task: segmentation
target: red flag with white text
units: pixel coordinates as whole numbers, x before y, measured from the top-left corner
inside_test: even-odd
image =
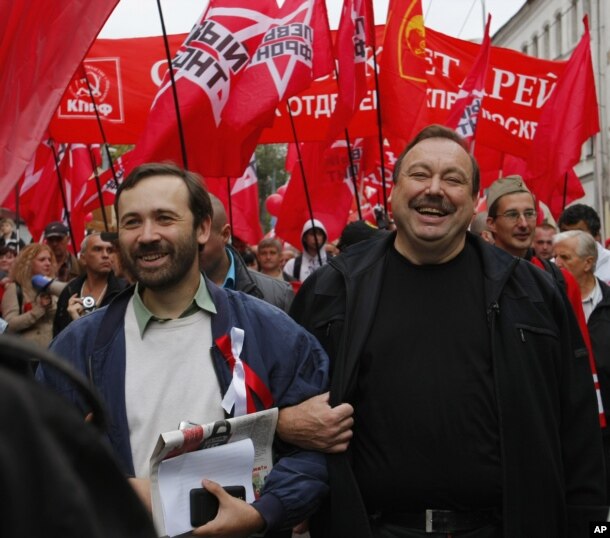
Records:
[[[490,30],[491,15],[489,14],[486,25],[484,38],[472,68],[461,86],[454,104],[446,121],[446,125],[453,129],[471,144],[474,140],[479,114],[481,110],[483,98],[485,94],[485,84],[487,75],[491,45]]]
[[[118,0],[72,0],[68,3],[59,4],[45,0],[12,0],[2,2],[2,16],[0,20],[0,94],[0,158],[0,200],[4,200],[18,181],[26,167],[33,157],[53,114],[70,79]]]
[[[102,201],[104,206],[108,206],[113,205],[118,187],[122,182],[126,174],[126,164],[129,158],[131,152],[127,152],[113,161],[112,167],[99,174],[97,180],[94,174],[88,180],[86,186],[86,190],[83,197],[83,211],[87,214],[101,207],[100,200],[100,193],[101,191]],[[99,182],[99,191],[98,188],[98,180]]]
[[[256,161],[254,153],[243,175],[238,178],[230,178],[231,199],[229,204],[229,198],[227,192],[227,178],[206,178],[206,184],[210,192],[217,196],[222,202],[225,207],[228,216],[232,215],[232,234],[250,245],[256,245],[262,239],[263,234],[260,222],[259,201],[258,180],[256,172]]]
[[[338,96],[334,112],[331,121],[328,138],[335,139],[348,125],[350,120],[357,110],[368,89],[366,75],[367,63],[367,48],[375,47],[375,36],[373,18],[373,11],[371,0],[344,0],[342,13],[336,39],[335,51],[338,67]]]
[[[240,132],[245,129],[250,132],[272,124],[275,109],[281,101],[309,87],[314,79],[330,73],[333,69],[332,44],[324,0],[286,0],[280,9],[276,19],[268,28],[238,82],[228,97],[228,102],[222,113],[222,117],[231,127]]]
[[[254,125],[248,130],[236,131],[220,118],[229,99],[267,30],[277,16],[278,8],[275,0],[258,0],[254,6],[244,0],[212,0],[207,10],[199,19],[172,61],[183,134],[185,139],[187,163],[183,162],[177,117],[169,71],[165,76],[153,103],[145,129],[137,144],[130,161],[131,167],[149,161],[171,160],[204,176],[224,176],[239,177],[247,166],[259,136],[259,126]],[[252,98],[247,98],[247,105],[252,107]]]

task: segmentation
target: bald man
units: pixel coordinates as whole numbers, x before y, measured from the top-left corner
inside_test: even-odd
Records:
[[[204,248],[200,253],[200,268],[215,284],[232,290],[241,291],[270,303],[287,312],[295,295],[292,288],[288,283],[248,269],[240,254],[230,245],[231,235],[231,229],[224,206],[217,197],[210,195],[212,201],[213,215],[210,237]]]

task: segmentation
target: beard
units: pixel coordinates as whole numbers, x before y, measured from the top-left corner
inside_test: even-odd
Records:
[[[152,243],[137,245],[131,250],[121,243],[120,248],[122,261],[125,267],[141,285],[152,290],[160,290],[172,287],[177,284],[189,273],[195,260],[198,256],[198,245],[194,231],[190,236],[180,239],[175,244],[163,240]],[[161,266],[152,268],[142,267],[139,260],[142,256],[157,255],[167,255],[167,261]]]

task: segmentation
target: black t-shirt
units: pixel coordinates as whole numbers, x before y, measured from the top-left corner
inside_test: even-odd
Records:
[[[485,311],[482,267],[475,248],[467,245],[457,257],[443,265],[414,266],[393,248],[387,255],[386,271],[374,322],[362,356],[356,404],[354,438],[352,445],[356,477],[370,514],[376,511],[420,512],[428,508],[462,510],[501,506],[501,475],[498,420],[496,410],[489,338]]]

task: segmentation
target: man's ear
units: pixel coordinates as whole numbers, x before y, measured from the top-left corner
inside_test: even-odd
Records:
[[[491,217],[488,216],[486,220],[487,228],[493,233],[495,233],[496,229],[495,224],[495,219]]]
[[[593,256],[588,256],[584,258],[584,266],[586,271],[588,272],[592,272],[591,270],[593,266]]]
[[[212,217],[208,216],[203,219],[201,223],[197,228],[197,241],[199,245],[204,245],[208,240],[210,236],[211,228],[211,218]]]
[[[221,236],[225,245],[229,244],[231,237],[231,225],[227,223],[221,229]]]

